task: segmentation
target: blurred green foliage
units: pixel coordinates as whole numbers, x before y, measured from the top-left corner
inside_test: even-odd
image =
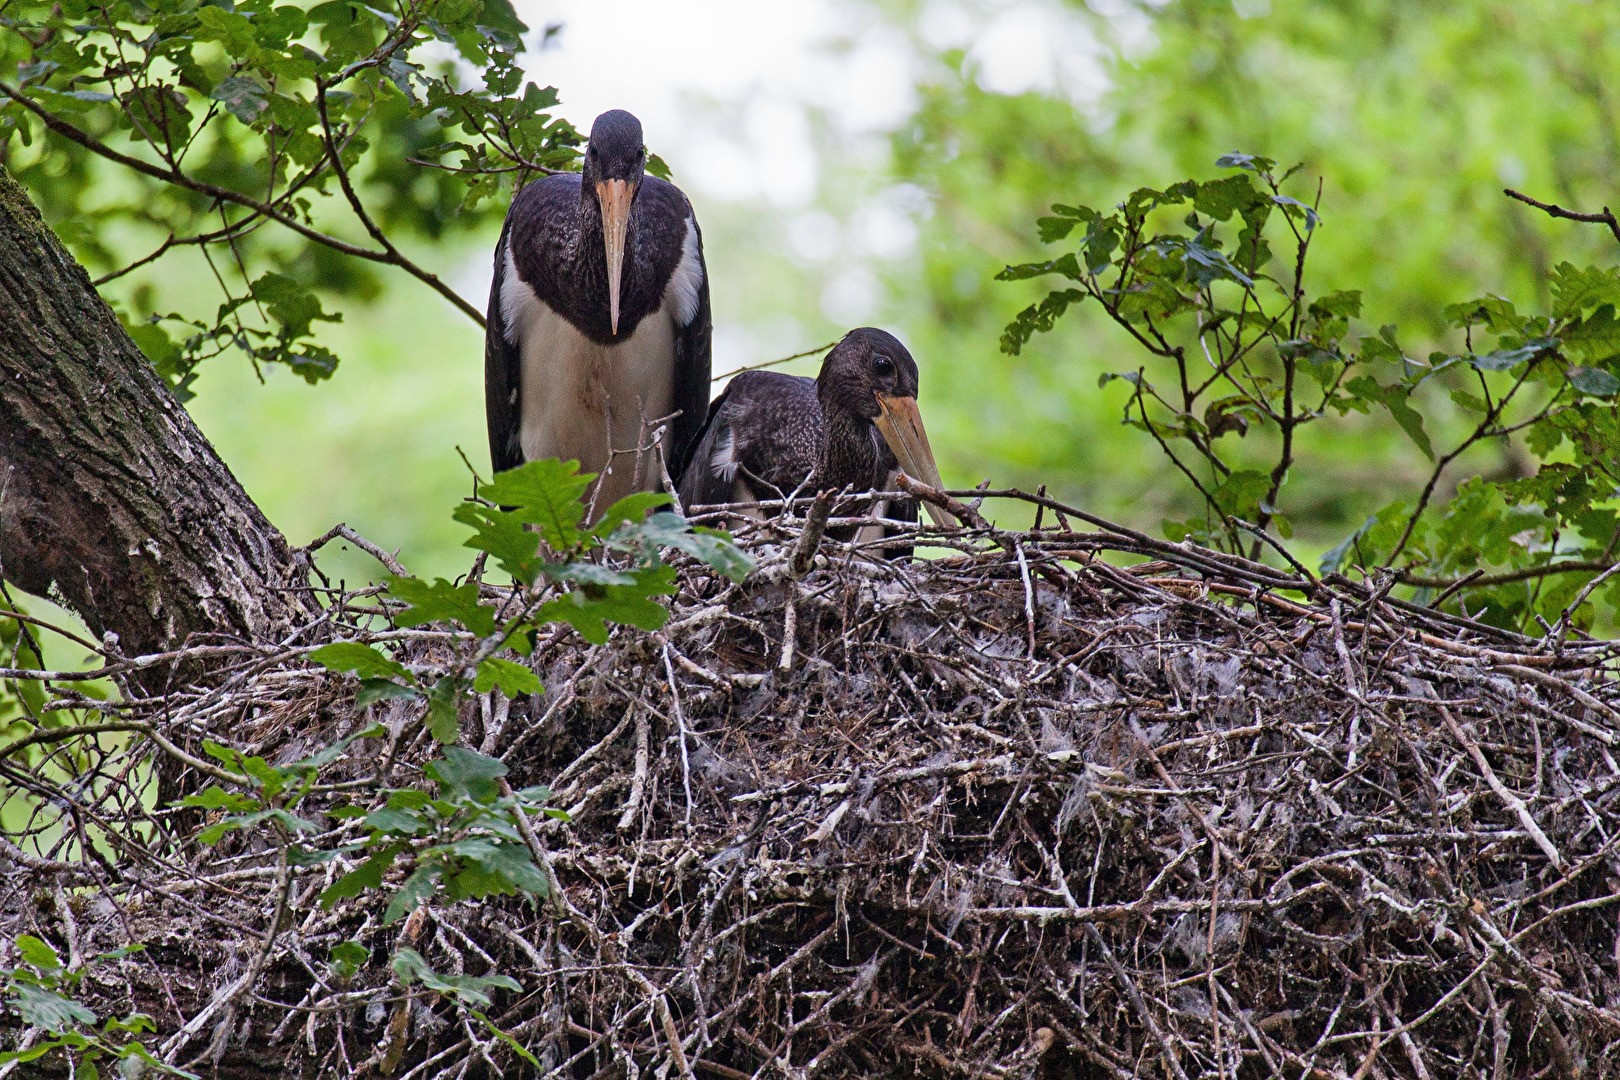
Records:
[[[189,410],[238,478],[293,543],[307,543],[341,520],[400,556],[413,573],[451,577],[468,569],[462,531],[442,509],[474,491],[474,479],[457,450],[487,476],[483,406],[482,333],[448,306],[407,286],[387,291],[323,335],[345,362],[331,381],[313,386],[283,370],[265,370],[262,382],[248,365],[224,358],[204,368]],[[384,572],[372,557],[336,541],[322,550],[321,564],[333,578],[357,587]]]
[[[1620,96],[1604,73],[1620,69],[1620,7],[1563,0],[1471,0],[1443,5],[1381,0],[1175,0],[1127,5],[1147,27],[1146,35],[1122,35],[1119,18],[1075,2],[1066,7],[1098,37],[1109,86],[1099,100],[1078,103],[1045,94],[1002,95],[981,88],[969,51],[919,52],[925,60],[918,109],[893,138],[894,176],[926,191],[918,265],[890,268],[890,309],[924,364],[926,406],[947,477],[1048,485],[1102,513],[1149,527],[1199,510],[1198,494],[1176,480],[1150,440],[1117,429],[1132,387],[1118,382],[1099,393],[1098,376],[1134,366],[1136,344],[1099,309],[1077,311],[1064,333],[1035,340],[1015,362],[996,356],[995,344],[1008,320],[1047,290],[993,282],[1002,266],[1044,256],[1031,223],[1057,202],[1109,208],[1133,189],[1208,174],[1220,154],[1240,149],[1303,165],[1301,177],[1322,178],[1325,223],[1313,242],[1309,286],[1316,295],[1357,288],[1364,295],[1357,333],[1396,323],[1409,354],[1461,349],[1461,335],[1442,314],[1447,305],[1492,292],[1539,310],[1549,305],[1546,276],[1553,265],[1615,262],[1614,239],[1601,229],[1558,222],[1501,194],[1505,185],[1566,206],[1595,209],[1613,197],[1612,179],[1620,170]],[[1430,464],[1393,423],[1354,416],[1337,427],[1330,453],[1307,449],[1297,465],[1294,522],[1305,547],[1329,548],[1379,507],[1423,484]],[[1444,480],[1448,488],[1470,473],[1522,473],[1522,444],[1509,441],[1466,459]],[[901,28],[915,28],[928,5],[884,5]]]
[[[1322,558],[1321,574],[1353,569],[1380,582],[1416,586],[1416,599],[1525,631],[1593,625],[1588,597],[1612,610],[1620,593],[1605,584],[1620,538],[1615,499],[1620,480],[1620,321],[1620,269],[1558,265],[1550,275],[1551,311],[1523,313],[1500,295],[1445,306],[1441,314],[1463,337],[1462,351],[1408,355],[1392,323],[1353,339],[1348,328],[1363,313],[1360,289],[1313,296],[1306,287],[1309,252],[1322,222],[1318,207],[1286,193],[1294,173],[1263,157],[1232,152],[1216,161],[1229,175],[1133,191],[1112,211],[1059,204],[1037,222],[1042,240],[1070,249],[1050,260],[1009,266],[998,276],[1005,281],[1061,279],[1045,298],[1020,312],[1001,339],[1003,352],[1017,357],[1034,335],[1051,332],[1079,305],[1099,307],[1136,344],[1134,366],[1100,376],[1100,387],[1118,380],[1132,387],[1124,421],[1148,435],[1202,503],[1198,516],[1162,524],[1168,535],[1256,558],[1281,556],[1303,575],[1311,574],[1290,551],[1296,456],[1309,452],[1328,460],[1339,450],[1335,419],[1353,415],[1387,417],[1431,465],[1421,486],[1383,507]],[[1447,502],[1436,498],[1447,470],[1470,451],[1517,440],[1532,460],[1523,477],[1469,476]],[[1600,223],[1620,242],[1620,222],[1604,211]]]

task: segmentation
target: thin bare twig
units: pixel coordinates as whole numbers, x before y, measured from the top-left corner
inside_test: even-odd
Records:
[[[1620,222],[1606,205],[1599,213],[1586,213],[1568,210],[1555,204],[1544,203],[1510,188],[1505,188],[1503,193],[1514,199],[1527,204],[1546,213],[1552,217],[1586,223],[1595,223],[1607,225],[1616,240],[1620,242]]]

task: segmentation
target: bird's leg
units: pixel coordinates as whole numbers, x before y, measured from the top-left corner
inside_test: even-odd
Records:
[[[613,414],[611,397],[605,396],[603,409],[604,443],[607,449],[607,455],[600,472],[591,485],[586,521],[593,523],[598,519],[598,502],[603,488],[608,482],[613,470],[613,461],[616,453],[613,447]]]
[[[638,413],[640,426],[634,450],[633,490],[639,491],[646,490],[646,453],[649,448],[649,436],[651,424],[645,412],[645,401],[638,399]]]

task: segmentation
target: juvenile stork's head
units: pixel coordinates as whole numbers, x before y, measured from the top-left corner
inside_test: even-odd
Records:
[[[644,175],[646,155],[641,124],[635,116],[623,110],[612,110],[599,115],[593,124],[585,155],[582,186],[583,198],[597,200],[600,210],[608,276],[611,325],[616,336],[619,317],[622,271],[632,204]]]
[[[938,489],[943,486],[917,403],[919,379],[917,365],[905,346],[890,333],[866,326],[850,331],[826,357],[817,380],[817,392],[824,414],[840,411],[856,414],[876,426],[904,472],[913,479]],[[949,522],[935,506],[924,504],[938,525],[944,527]]]

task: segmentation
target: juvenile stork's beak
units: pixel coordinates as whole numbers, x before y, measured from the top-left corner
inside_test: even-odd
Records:
[[[940,490],[943,486],[915,398],[891,396],[878,392],[876,396],[881,412],[874,422],[906,474],[914,480]],[[922,502],[931,519],[940,528],[950,527],[951,522],[942,510],[930,503]]]
[[[619,318],[622,270],[631,205],[636,189],[634,184],[625,180],[614,179],[598,182],[595,186],[603,221],[603,231],[609,282],[611,327],[616,337]]]

